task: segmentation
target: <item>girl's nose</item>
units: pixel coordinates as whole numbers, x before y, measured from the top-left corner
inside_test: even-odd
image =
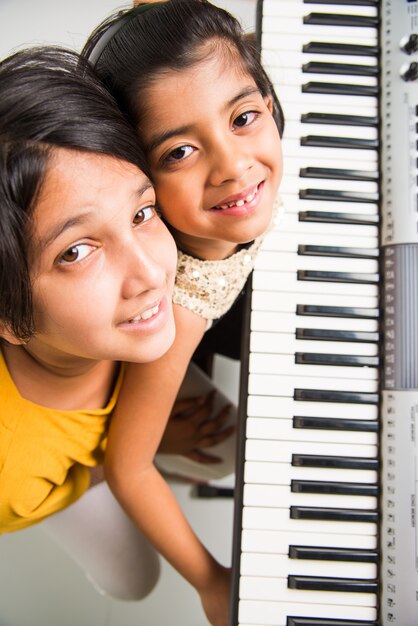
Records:
[[[159,255],[155,248],[155,241],[153,248],[147,247],[144,243],[133,237],[131,242],[122,254],[124,265],[124,279],[122,285],[122,296],[126,299],[134,298],[147,291],[158,290],[165,288],[167,281],[167,270],[163,254]]]
[[[253,163],[253,159],[243,143],[241,138],[230,137],[221,139],[211,151],[211,160],[210,183],[215,186],[219,186],[228,182],[240,180],[251,167]]]

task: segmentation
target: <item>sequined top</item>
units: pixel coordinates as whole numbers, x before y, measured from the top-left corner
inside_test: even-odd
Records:
[[[187,308],[203,318],[210,320],[218,319],[228,311],[241,292],[254,266],[255,259],[266,234],[271,228],[278,215],[282,205],[279,197],[274,206],[271,224],[265,233],[254,240],[250,246],[239,250],[228,258],[221,260],[202,260],[178,250],[177,272],[173,298],[173,302]]]

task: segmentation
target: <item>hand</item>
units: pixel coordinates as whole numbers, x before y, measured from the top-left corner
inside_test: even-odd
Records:
[[[220,463],[222,459],[203,450],[220,443],[232,435],[235,430],[235,426],[224,427],[229,416],[230,404],[223,407],[216,416],[212,417],[214,395],[217,392],[213,391],[209,394],[201,397],[177,400],[174,405],[158,450],[159,453],[174,454],[180,454],[200,463],[207,464]]]
[[[229,622],[229,610],[231,579],[231,570],[218,564],[217,573],[212,584],[206,589],[200,591],[200,595],[202,606],[209,621],[212,626],[228,626]]]

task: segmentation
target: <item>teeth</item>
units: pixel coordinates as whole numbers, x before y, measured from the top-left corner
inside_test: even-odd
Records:
[[[138,322],[142,320],[146,320],[149,319],[158,312],[159,308],[159,305],[157,305],[152,308],[145,311],[141,314],[128,321],[131,323]]]
[[[231,208],[235,206],[240,207],[244,206],[245,203],[249,203],[253,200],[255,196],[257,191],[253,191],[255,192],[249,194],[243,199],[241,199],[235,202],[227,203],[218,206],[217,208],[224,209]]]

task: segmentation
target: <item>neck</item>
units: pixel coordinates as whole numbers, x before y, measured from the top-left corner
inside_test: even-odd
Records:
[[[78,359],[59,364],[45,358],[32,349],[30,344],[23,346],[7,345],[3,347],[3,354],[11,377],[20,395],[26,399],[46,407],[61,409],[100,408],[106,405],[117,365],[109,361],[90,361]]]
[[[204,260],[222,260],[234,254],[239,249],[239,244],[223,240],[215,239],[205,239],[191,236],[171,228],[172,233],[178,248],[185,253],[197,258]]]

